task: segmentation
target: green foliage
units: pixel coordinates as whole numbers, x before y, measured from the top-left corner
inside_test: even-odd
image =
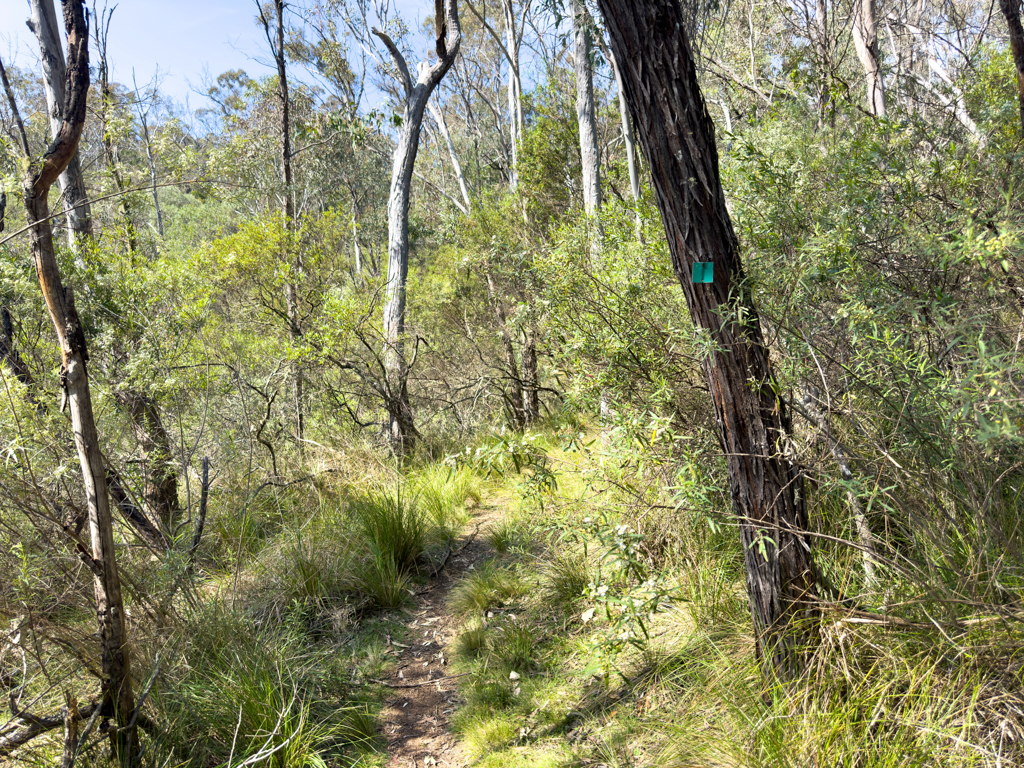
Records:
[[[503,607],[526,593],[526,584],[512,571],[487,564],[464,577],[453,591],[450,600],[451,607],[460,614],[484,613],[490,609]]]
[[[393,494],[386,492],[378,492],[350,501],[349,512],[358,529],[372,548],[374,557],[385,571],[394,570],[401,573],[411,573],[417,569],[419,559],[427,545],[429,531],[427,521],[414,499],[410,499],[399,489]]]

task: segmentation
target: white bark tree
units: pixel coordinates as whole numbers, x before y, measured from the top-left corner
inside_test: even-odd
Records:
[[[868,109],[874,117],[886,117],[886,104],[884,84],[881,70],[878,39],[875,0],[856,0],[853,9],[853,38],[858,57],[864,70],[867,94]]]
[[[385,387],[385,406],[388,413],[388,438],[395,454],[404,455],[412,449],[417,435],[407,388],[407,383],[411,362],[407,360],[405,339],[407,282],[409,261],[409,210],[413,175],[424,115],[429,97],[453,64],[461,44],[461,31],[456,0],[435,0],[435,34],[437,59],[434,63],[420,62],[416,81],[412,79],[405,57],[388,34],[376,28],[372,31],[384,44],[392,58],[403,93],[402,118],[397,145],[393,155],[393,166],[388,206],[388,265],[383,316]]]
[[[518,157],[523,135],[522,84],[520,65],[520,54],[530,2],[526,0],[520,5],[521,16],[517,25],[514,0],[501,0],[503,24],[505,34],[503,38],[476,7],[471,0],[466,0],[467,6],[501,50],[509,66],[507,93],[509,115],[511,164],[510,173],[510,188],[514,193],[518,184]]]
[[[584,208],[588,216],[595,216],[602,203],[600,180],[600,155],[598,143],[593,82],[593,66],[591,58],[590,18],[581,0],[569,0],[572,17],[574,46],[574,66],[576,77],[576,106],[581,153]]]

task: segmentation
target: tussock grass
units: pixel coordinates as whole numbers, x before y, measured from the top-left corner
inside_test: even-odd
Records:
[[[409,484],[418,504],[441,536],[446,539],[454,538],[469,520],[468,507],[480,505],[482,498],[481,483],[476,474],[466,467],[451,468],[443,464],[432,464],[409,478]]]
[[[160,677],[152,693],[154,703],[171,726],[160,746],[168,760],[176,755],[178,764],[200,766],[226,764],[231,757],[234,765],[246,759],[275,768],[326,768],[330,765],[351,763],[364,750],[375,749],[375,718],[367,705],[351,699],[343,681],[344,674],[327,650],[311,651],[285,629],[267,632],[256,631],[243,615],[213,605],[190,618],[190,631],[181,636],[176,651],[184,661]]]
[[[512,570],[497,568],[492,564],[488,564],[466,576],[462,580],[452,592],[449,603],[453,610],[462,615],[485,612],[490,609],[504,607],[511,601],[521,597],[527,593],[527,584]]]
[[[427,547],[429,532],[429,523],[414,499],[405,494],[400,489],[394,493],[376,492],[356,498],[349,502],[348,511],[358,531],[372,550],[372,559],[379,560],[383,570],[393,568],[402,573],[409,573],[416,570],[417,562]]]

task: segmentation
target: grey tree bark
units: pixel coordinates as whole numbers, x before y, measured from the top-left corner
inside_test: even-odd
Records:
[[[87,503],[92,554],[85,562],[93,573],[102,660],[102,707],[117,722],[110,734],[113,751],[122,764],[134,764],[139,756],[139,742],[132,718],[135,706],[131,675],[130,655],[115,547],[105,469],[93,411],[87,368],[88,355],[85,336],[70,287],[63,284],[55,253],[48,201],[50,188],[76,152],[86,117],[86,101],[89,89],[88,32],[82,0],[62,0],[68,47],[65,99],[60,126],[42,159],[32,159],[21,120],[2,63],[0,73],[12,112],[21,130],[25,160],[23,194],[30,228],[30,247],[43,295],[56,332],[62,356],[61,381],[66,392]]]
[[[31,15],[26,24],[35,35],[39,45],[43,76],[43,83],[51,132],[55,136],[60,129],[65,92],[66,65],[53,0],[29,0]],[[91,238],[93,231],[91,213],[77,150],[57,180],[61,190],[68,231],[69,246],[74,250],[83,238]]]
[[[634,133],[626,99],[620,69],[613,53],[599,37],[601,48],[612,69],[618,93],[618,100],[624,149],[626,155],[631,195],[634,203],[639,203],[641,194]],[[642,218],[638,209],[635,215],[636,236],[638,240],[642,240]]]
[[[522,18],[517,28],[515,15],[514,0],[501,0],[503,23],[505,34],[503,38],[477,9],[471,0],[466,0],[466,5],[500,48],[509,65],[509,78],[507,93],[510,127],[510,155],[511,165],[509,182],[511,191],[516,191],[518,184],[518,157],[523,135],[522,82],[520,66],[520,53],[529,6],[529,2],[522,3]]]
[[[591,58],[591,43],[589,25],[589,16],[580,0],[569,0],[572,14],[574,49],[574,66],[576,78],[576,106],[581,154],[584,208],[588,216],[594,216],[602,204],[600,181],[600,156],[598,144],[593,82],[593,66]]]
[[[750,606],[759,655],[769,676],[791,677],[800,665],[804,645],[813,643],[818,575],[805,532],[807,524],[801,472],[789,457],[789,419],[772,368],[721,185],[713,124],[700,89],[695,64],[686,33],[680,0],[599,0],[613,51],[620,64],[630,112],[649,167],[674,266],[695,326],[705,331],[714,347],[703,363],[729,473],[731,495],[739,523]],[[691,273],[694,262],[713,262],[714,282],[709,285],[692,283]]]
[[[469,216],[472,212],[472,202],[470,197],[464,172],[443,113],[433,102],[428,102],[428,108],[432,116],[437,123],[442,136],[446,143],[453,169],[457,179],[465,206],[465,213]]]
[[[385,373],[385,407],[388,413],[388,441],[396,455],[405,455],[413,449],[417,435],[407,388],[410,365],[405,353],[406,296],[409,260],[409,210],[413,175],[425,110],[430,96],[453,64],[461,44],[461,31],[456,0],[435,0],[435,39],[437,60],[431,64],[423,62],[419,65],[417,79],[413,82],[405,58],[388,35],[376,28],[372,32],[383,42],[392,58],[404,93],[402,122],[394,155],[388,206],[388,265],[383,316],[383,361]]]
[[[853,37],[858,57],[864,70],[868,108],[874,117],[886,117],[886,103],[883,78],[881,72],[875,0],[855,0],[853,11]]]

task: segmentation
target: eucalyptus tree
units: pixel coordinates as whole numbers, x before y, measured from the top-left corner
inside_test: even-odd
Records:
[[[32,152],[5,72],[0,64],[0,73],[14,119],[18,127],[24,154],[23,192],[30,229],[31,250],[42,293],[55,329],[61,353],[61,382],[70,412],[88,510],[91,551],[82,558],[93,574],[102,658],[102,708],[115,718],[116,726],[109,731],[114,751],[124,765],[134,764],[139,754],[130,652],[115,547],[104,458],[95,421],[87,367],[88,353],[83,325],[75,305],[72,287],[64,284],[55,252],[48,200],[50,189],[77,150],[85,120],[89,81],[88,29],[83,0],[62,0],[68,47],[64,101],[59,129],[42,157]]]
[[[285,3],[281,0],[273,0],[274,19],[270,19],[263,6],[257,1],[258,17],[274,59],[277,71],[277,91],[280,120],[279,130],[282,192],[282,216],[286,234],[283,260],[293,272],[301,270],[297,252],[293,258],[287,251],[295,249],[290,241],[295,225],[294,189],[293,185],[290,102],[286,61],[284,15]],[[295,422],[295,433],[301,449],[304,436],[303,373],[297,361],[293,361],[291,374],[293,391],[293,403]],[[285,282],[285,300],[289,331],[293,343],[297,344],[302,334],[300,323],[296,285],[294,275]]]
[[[39,45],[44,89],[51,132],[54,137],[60,129],[65,92],[66,67],[53,0],[29,0],[31,15],[26,24],[35,35]],[[68,229],[69,244],[76,249],[79,240],[92,236],[92,218],[78,151],[77,150],[58,179],[61,190]]]
[[[999,0],[1000,9],[1006,22],[1009,33],[1010,48],[1013,58],[1015,67],[1018,93],[1018,101],[1021,125],[1024,132],[1024,26],[1021,21],[1020,0]]]
[[[853,6],[852,13],[853,22],[852,27],[853,37],[858,57],[864,70],[868,108],[874,117],[885,117],[887,113],[884,82],[882,74],[877,29],[877,17],[875,0],[856,0]]]
[[[462,35],[456,0],[435,0],[434,24],[436,60],[420,62],[414,80],[405,57],[388,31],[374,27],[369,31],[384,44],[393,65],[392,74],[399,83],[401,115],[396,145],[392,157],[392,171],[388,204],[388,267],[384,292],[383,333],[384,405],[388,416],[387,437],[393,452],[402,456],[413,449],[417,434],[408,392],[408,377],[416,355],[407,356],[406,329],[406,312],[409,259],[409,212],[415,164],[424,117],[430,96],[452,66],[460,50]],[[363,26],[368,27],[365,3],[359,3]],[[358,27],[354,24],[350,27],[359,35]]]
[[[508,81],[506,90],[508,104],[510,135],[510,161],[509,184],[512,191],[516,190],[518,183],[518,162],[524,127],[522,102],[523,98],[520,56],[527,18],[530,11],[531,1],[527,0],[521,3],[518,18],[516,12],[514,0],[500,0],[504,35],[504,40],[488,20],[486,14],[487,8],[484,2],[479,3],[481,8],[477,8],[471,0],[466,0],[467,6],[499,48],[508,64]]]
[[[582,0],[569,0],[573,34],[573,56],[576,86],[576,109],[579,132],[582,172],[584,209],[588,216],[595,216],[602,205],[600,175],[600,151],[598,145],[596,113],[593,79],[593,67],[591,37],[591,19]]]
[[[649,167],[674,266],[695,325],[706,333],[710,347],[702,363],[714,406],[721,443],[726,454],[733,505],[738,518],[747,577],[747,588],[759,654],[768,673],[790,677],[798,663],[798,636],[793,622],[816,617],[814,597],[820,581],[805,533],[807,524],[801,472],[787,455],[789,421],[772,368],[721,185],[713,126],[699,85],[680,0],[599,0],[613,51],[620,64],[627,100]],[[712,262],[715,280],[710,284],[691,282],[691,272],[696,262]]]

